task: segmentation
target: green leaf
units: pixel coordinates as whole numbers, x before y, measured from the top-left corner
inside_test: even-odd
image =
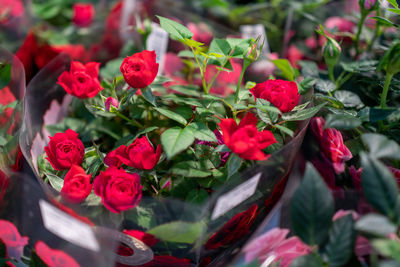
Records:
[[[330,106],[334,106],[333,107],[342,109],[344,106],[339,100],[334,97],[329,96],[321,94],[322,93],[315,93],[314,98],[317,103],[318,100],[318,102],[322,100],[325,101],[327,101]]]
[[[399,6],[396,0],[387,0],[394,8],[398,9],[398,5]]]
[[[358,116],[362,121],[369,122],[376,122],[381,121],[386,119],[393,113],[397,111],[396,109],[386,109],[376,108],[366,107],[359,111]]]
[[[180,162],[174,165],[172,169],[172,173],[176,175],[180,175],[186,177],[196,177],[201,178],[210,176],[212,174],[211,171],[205,170],[201,170],[201,166],[200,162],[196,161],[183,161],[185,162]]]
[[[257,108],[257,113],[261,120],[267,124],[271,125],[275,123],[278,119],[278,114],[281,114],[281,112],[278,108],[274,107],[271,103],[266,100],[262,99],[257,99],[256,102],[257,106],[251,105],[248,106],[251,108]]]
[[[6,86],[8,85],[11,80],[11,64],[8,63],[4,64],[5,63],[0,63],[0,89],[2,89]]]
[[[193,133],[191,129],[187,127],[183,128],[178,127],[174,127],[165,131],[161,136],[161,142],[168,159],[170,159],[177,154],[181,152],[191,145],[194,141],[195,139]]]
[[[145,100],[155,107],[157,107],[156,99],[152,92],[152,89],[150,87],[146,87],[146,88],[141,89],[142,96],[143,96]]]
[[[108,61],[106,65],[100,69],[100,75],[103,79],[114,80],[112,79],[118,75],[121,75],[120,69],[121,63],[122,65],[123,58],[119,58],[115,59]]]
[[[248,50],[251,44],[251,39],[233,38],[227,38],[226,40],[234,51],[232,55],[234,57],[239,58],[243,58],[243,56]]]
[[[284,126],[277,124],[275,124],[274,127],[275,127],[281,131],[281,132],[285,133],[290,136],[292,137],[294,136],[294,132],[290,129]]]
[[[360,126],[361,126],[362,122],[357,118],[349,115],[339,114],[329,114],[326,119],[325,128],[334,128],[340,130],[348,130],[356,128]]]
[[[188,29],[184,26],[172,20],[157,15],[156,17],[160,20],[160,25],[165,31],[169,33],[171,38],[175,40],[182,41],[186,39],[190,39],[193,37],[193,33]]]
[[[343,68],[345,71],[353,73],[364,73],[368,72],[375,71],[377,66],[378,62],[377,60],[361,60],[363,61],[358,61],[347,63],[341,62],[340,64]]]
[[[320,109],[324,106],[326,105],[326,103],[322,103],[317,106],[306,109],[300,110],[293,112],[286,113],[282,115],[282,120],[289,121],[298,121],[307,119],[312,117],[316,114],[317,114]]]
[[[209,49],[208,53],[215,53],[227,56],[229,55],[231,51],[231,47],[229,43],[226,39],[222,39],[214,38],[211,43]]]
[[[315,85],[316,90],[323,92],[331,92],[335,90],[336,88],[336,86],[332,81],[328,80],[323,80],[319,79]]]
[[[386,26],[393,27],[397,27],[399,26],[393,23],[393,22],[386,18],[375,16],[371,17],[370,18],[375,20],[381,24]]]
[[[205,200],[207,200],[209,195],[205,189],[192,189],[188,194],[185,200],[186,201],[190,203],[201,204],[205,202]]]
[[[332,223],[332,218],[334,211],[334,203],[333,198],[329,189],[311,163],[307,163],[306,171],[303,180],[293,196],[290,205],[290,213],[293,226],[294,232],[304,242],[309,245],[321,245],[327,238],[329,229]]]
[[[199,87],[194,85],[174,85],[169,87],[175,91],[179,92],[185,95],[198,97],[199,96],[201,95],[199,89]]]
[[[371,156],[379,159],[382,158],[391,158],[400,160],[400,146],[394,141],[389,139],[385,136],[379,134],[370,133],[366,134],[363,134],[361,138],[364,143],[368,146],[370,153]]]
[[[333,225],[329,235],[329,240],[326,246],[326,253],[328,257],[329,261],[329,266],[335,267],[344,266],[350,259],[352,255],[356,236],[356,232],[354,230],[354,221],[352,217],[352,213],[338,219],[333,222]]]
[[[381,212],[387,216],[392,219],[396,219],[396,209],[398,198],[398,192],[399,194],[398,186],[392,174],[387,167],[378,160],[363,152],[359,155],[361,155],[361,165],[363,169],[361,183],[362,181],[362,186],[365,197],[369,204],[370,204],[377,210]]]
[[[297,76],[298,76],[298,72],[297,69],[293,68],[289,61],[286,59],[275,59],[277,60],[272,60],[273,64],[282,71],[282,76],[291,81],[294,81]]]
[[[101,205],[101,198],[92,192],[92,193],[89,194],[89,195],[82,204],[88,206],[96,206]]]
[[[155,80],[152,83],[152,85],[162,85],[166,82],[172,81],[171,78],[170,78],[166,76],[156,76]]]
[[[157,238],[163,241],[170,242],[182,243],[193,244],[200,236],[205,226],[203,222],[192,223],[180,221],[174,221],[174,222],[163,224],[150,229],[150,230],[146,232],[153,235]]]
[[[400,15],[400,9],[398,9],[388,8],[390,9],[386,9],[389,11]]]
[[[315,85],[317,80],[314,78],[310,77],[306,77],[306,78],[302,80],[299,84],[299,90],[300,94],[304,95],[305,94]]]
[[[307,61],[301,60],[302,61],[298,61],[298,63],[301,67],[301,70],[302,76],[306,77],[306,79],[309,78],[318,78],[319,76],[319,71],[318,66],[315,62],[311,61]]]
[[[187,126],[193,131],[195,138],[203,141],[218,142],[218,141],[213,131],[210,130],[204,123],[200,122],[194,122]]]
[[[151,126],[153,127],[149,127],[142,130],[137,133],[134,137],[130,139],[132,141],[130,142],[128,143],[130,144],[132,142],[141,135],[144,134],[151,132],[159,128],[156,126]]]
[[[378,236],[382,236],[383,237],[393,233],[396,231],[396,226],[392,223],[390,221],[387,217],[379,214],[374,213],[370,213],[366,215],[357,220],[356,224],[355,225],[355,229],[360,232],[370,235]]]
[[[228,175],[228,179],[230,177],[238,171],[243,161],[237,154],[233,153],[231,153],[227,162]]]
[[[45,173],[46,177],[48,178],[51,185],[56,191],[60,192],[63,186],[64,182],[64,180],[56,175],[48,173]]]
[[[186,119],[182,116],[172,111],[166,109],[160,108],[153,108],[163,115],[170,119],[174,120],[183,125],[186,125],[187,123]]]
[[[290,263],[290,267],[306,267],[304,266],[311,267],[322,267],[324,266],[317,258],[314,254],[308,254],[310,255],[306,255],[295,258],[291,264]]]
[[[383,256],[395,259],[398,262],[400,262],[400,244],[397,240],[387,239],[377,239],[372,241],[372,244],[375,249]]]
[[[335,98],[339,100],[344,106],[344,107],[353,108],[353,107],[360,108],[364,106],[364,105],[358,95],[350,91],[342,90],[341,90],[334,93]]]

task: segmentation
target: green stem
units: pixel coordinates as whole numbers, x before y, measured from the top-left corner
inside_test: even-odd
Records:
[[[142,128],[144,126],[135,120],[129,118],[124,115],[118,111],[116,111],[115,114],[122,119],[123,119],[135,126],[140,127],[138,128]]]
[[[383,91],[381,97],[380,107],[383,108],[387,107],[386,106],[386,102],[387,96],[389,89],[390,84],[393,77],[393,73],[387,73],[386,76]]]
[[[197,64],[199,67],[202,81],[203,89],[205,94],[208,95],[208,90],[205,78],[205,71],[199,61],[197,57],[193,47],[191,45],[190,47],[191,49]]]
[[[332,66],[328,66],[328,70],[329,78],[331,81],[335,83],[334,71],[334,67]]]
[[[366,16],[365,12],[361,12],[361,16],[359,24],[358,23],[358,28],[355,40],[356,57],[358,56],[360,52],[359,49],[359,41],[362,30],[363,25],[366,18]]]
[[[235,105],[239,100],[239,93],[240,89],[244,74],[247,68],[251,63],[249,60],[245,59],[244,60],[243,65],[239,80],[236,88],[235,95]]]
[[[380,24],[378,21],[375,28],[375,32],[373,37],[369,44],[368,49],[368,51],[371,51],[374,43],[379,36],[381,35],[381,31]],[[381,13],[381,11],[380,7],[378,7],[376,12],[376,16],[379,17]]]

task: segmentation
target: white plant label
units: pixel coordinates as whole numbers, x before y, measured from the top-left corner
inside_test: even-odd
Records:
[[[241,25],[240,27],[240,31],[242,35],[243,38],[252,38],[257,39],[261,34],[261,38],[259,42],[259,49],[264,40],[264,44],[263,48],[262,53],[269,54],[270,50],[268,42],[267,35],[263,24],[256,24],[254,25]]]
[[[156,23],[152,23],[152,30],[150,34],[147,39],[146,44],[147,50],[151,51],[154,50],[156,54],[156,62],[160,64],[159,65],[158,75],[161,75],[163,72],[165,55],[167,51],[168,44],[169,38],[169,34],[164,30],[157,24]]]
[[[216,219],[247,199],[255,193],[258,184],[261,177],[261,172],[250,178],[250,179],[239,185],[235,188],[219,197],[217,201],[211,217],[212,220]]]
[[[91,227],[87,224],[76,219],[42,199],[39,202],[41,213],[43,219],[43,223],[46,229],[61,238],[67,241],[84,248],[97,252],[101,249],[98,242]]]

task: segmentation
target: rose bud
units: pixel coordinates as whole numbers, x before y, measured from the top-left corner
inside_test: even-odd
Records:
[[[94,62],[90,62],[85,65],[81,63],[76,61],[72,61],[70,70],[69,72],[65,71],[59,76],[57,83],[64,88],[67,93],[75,96],[79,98],[91,98],[97,95],[99,91],[103,90],[98,79],[100,63]]]
[[[82,142],[78,139],[78,135],[74,130],[69,129],[62,133],[57,133],[52,137],[50,137],[50,141],[48,145],[44,148],[47,156],[46,160],[47,159],[55,170],[63,170],[71,168],[72,165],[81,165],[83,161],[84,155],[84,147]]]
[[[218,124],[221,129],[222,133],[223,139],[227,147],[229,148],[240,157],[247,160],[265,160],[270,156],[265,154],[262,150],[272,144],[277,142],[275,138],[271,132],[266,130],[259,132],[256,127],[257,119],[255,115],[249,112],[241,121],[238,126],[234,119],[222,119],[220,123]]]
[[[73,5],[73,18],[72,20],[76,26],[80,27],[84,27],[89,26],[92,22],[95,14],[95,10],[93,4],[89,3],[77,3]]]
[[[339,174],[343,172],[345,168],[345,164],[344,162],[352,158],[352,154],[349,149],[345,146],[341,132],[333,128],[324,129],[325,123],[324,119],[321,116],[312,118],[310,126],[313,133],[321,147],[322,153],[326,158],[332,165],[336,173]]]
[[[103,205],[112,212],[117,213],[128,210],[137,206],[141,200],[142,194],[142,187],[140,184],[140,178],[138,174],[134,173],[128,173],[124,170],[111,165],[109,168],[99,174],[94,181],[94,190],[95,194],[101,197]]]
[[[337,61],[339,57],[341,52],[341,48],[339,44],[333,38],[327,37],[326,36],[327,40],[323,48],[323,54],[325,62],[328,68],[333,70],[334,66],[335,66]]]
[[[146,87],[152,83],[157,75],[158,71],[159,65],[156,61],[156,55],[154,51],[150,51],[144,50],[143,52],[137,53],[125,58],[120,66],[120,70],[127,84],[133,88],[137,89],[141,89]]]
[[[153,169],[158,162],[161,155],[161,147],[162,146],[158,145],[155,151],[152,144],[148,140],[146,136],[136,139],[131,145],[127,146],[123,145],[108,154],[107,155],[104,160],[107,165],[111,166],[113,165],[119,167],[122,163],[128,166],[138,169],[144,170],[148,170]]]
[[[297,104],[299,99],[299,95],[298,88],[296,83],[291,81],[280,80],[268,80],[262,83],[257,84],[249,90],[253,95],[255,99],[259,98],[267,100],[280,110],[283,113],[291,111]]]
[[[68,200],[74,203],[80,203],[84,201],[88,196],[91,192],[92,188],[91,179],[91,174],[87,175],[82,167],[75,165],[73,165],[64,178],[64,182],[63,186],[61,190],[61,195]]]
[[[80,265],[75,261],[76,260],[66,253],[60,250],[52,249],[49,247],[43,242],[39,240],[39,241],[36,242],[35,247],[35,251],[36,253],[39,257],[46,265],[47,266],[52,267],[61,266],[76,267],[80,267]]]
[[[112,105],[115,109],[118,109],[119,105],[119,104],[118,100],[112,97],[108,97],[105,101],[104,103],[105,107],[106,110],[110,112],[110,109]],[[111,110],[112,112],[112,109]]]

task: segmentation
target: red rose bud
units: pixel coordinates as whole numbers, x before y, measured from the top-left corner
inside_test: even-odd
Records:
[[[297,85],[295,82],[282,80],[267,80],[266,82],[260,83],[253,87],[250,91],[253,95],[255,99],[259,98],[267,100],[280,110],[283,113],[291,111],[297,104],[299,99],[299,94]]]
[[[275,138],[271,132],[266,130],[262,131],[258,131],[256,126],[257,122],[255,115],[249,112],[241,121],[238,126],[234,119],[222,119],[218,126],[221,128],[224,143],[235,153],[240,157],[244,159],[251,160],[265,160],[270,156],[265,154],[262,150],[272,144],[277,142]]]
[[[75,165],[73,165],[66,175],[64,179],[64,183],[61,192],[62,196],[68,200],[74,203],[80,203],[84,201],[88,196],[91,192],[92,188],[91,179],[91,174],[87,175],[82,167]]]
[[[118,100],[112,97],[108,97],[105,101],[104,106],[105,104],[105,109],[108,111],[110,111],[111,106],[115,107],[117,110],[119,106],[119,104]]]
[[[93,4],[87,3],[77,3],[73,5],[73,18],[72,20],[75,25],[79,27],[84,27],[89,26],[92,22],[95,14],[95,10]]]
[[[340,131],[332,128],[324,129],[325,121],[321,116],[312,118],[310,126],[313,133],[317,138],[318,142],[320,145],[323,154],[332,165],[336,173],[338,174],[343,173],[345,166],[344,162],[352,158],[352,154],[348,148],[344,145],[343,138]]]
[[[48,145],[44,148],[47,156],[46,160],[47,159],[55,170],[63,170],[71,168],[72,165],[81,165],[83,161],[84,155],[84,147],[82,142],[78,139],[78,135],[74,130],[69,129],[62,133],[57,133],[52,137],[50,137],[50,141]]]
[[[75,261],[76,260],[66,253],[60,250],[52,249],[45,244],[45,243],[41,241],[37,241],[35,245],[35,249],[36,253],[45,264],[50,267],[60,267],[65,266],[72,267],[80,267],[80,265]]]
[[[154,80],[157,75],[158,71],[159,65],[156,61],[156,55],[154,51],[149,51],[145,50],[141,52],[125,58],[120,66],[120,70],[127,84],[133,88],[139,89],[144,88],[151,84]]]
[[[138,174],[134,173],[127,173],[124,169],[119,169],[114,166],[110,166],[109,168],[102,172],[95,178],[94,183],[94,190],[95,194],[101,197],[103,205],[112,212],[117,213],[128,210],[137,206],[141,200],[142,194],[142,186],[140,186],[140,178]]]
[[[118,167],[122,165],[122,163],[128,166],[138,169],[144,170],[148,170],[153,169],[158,162],[161,155],[161,147],[162,146],[158,145],[155,151],[152,144],[148,140],[146,136],[136,139],[131,145],[127,146],[123,145],[108,154],[107,155],[104,160],[107,165],[112,166],[116,166]]]
[[[64,88],[67,93],[75,96],[79,98],[91,98],[97,95],[99,91],[103,90],[98,79],[100,63],[94,62],[90,62],[85,65],[77,61],[73,61],[69,72],[65,71],[59,76],[57,83]]]

